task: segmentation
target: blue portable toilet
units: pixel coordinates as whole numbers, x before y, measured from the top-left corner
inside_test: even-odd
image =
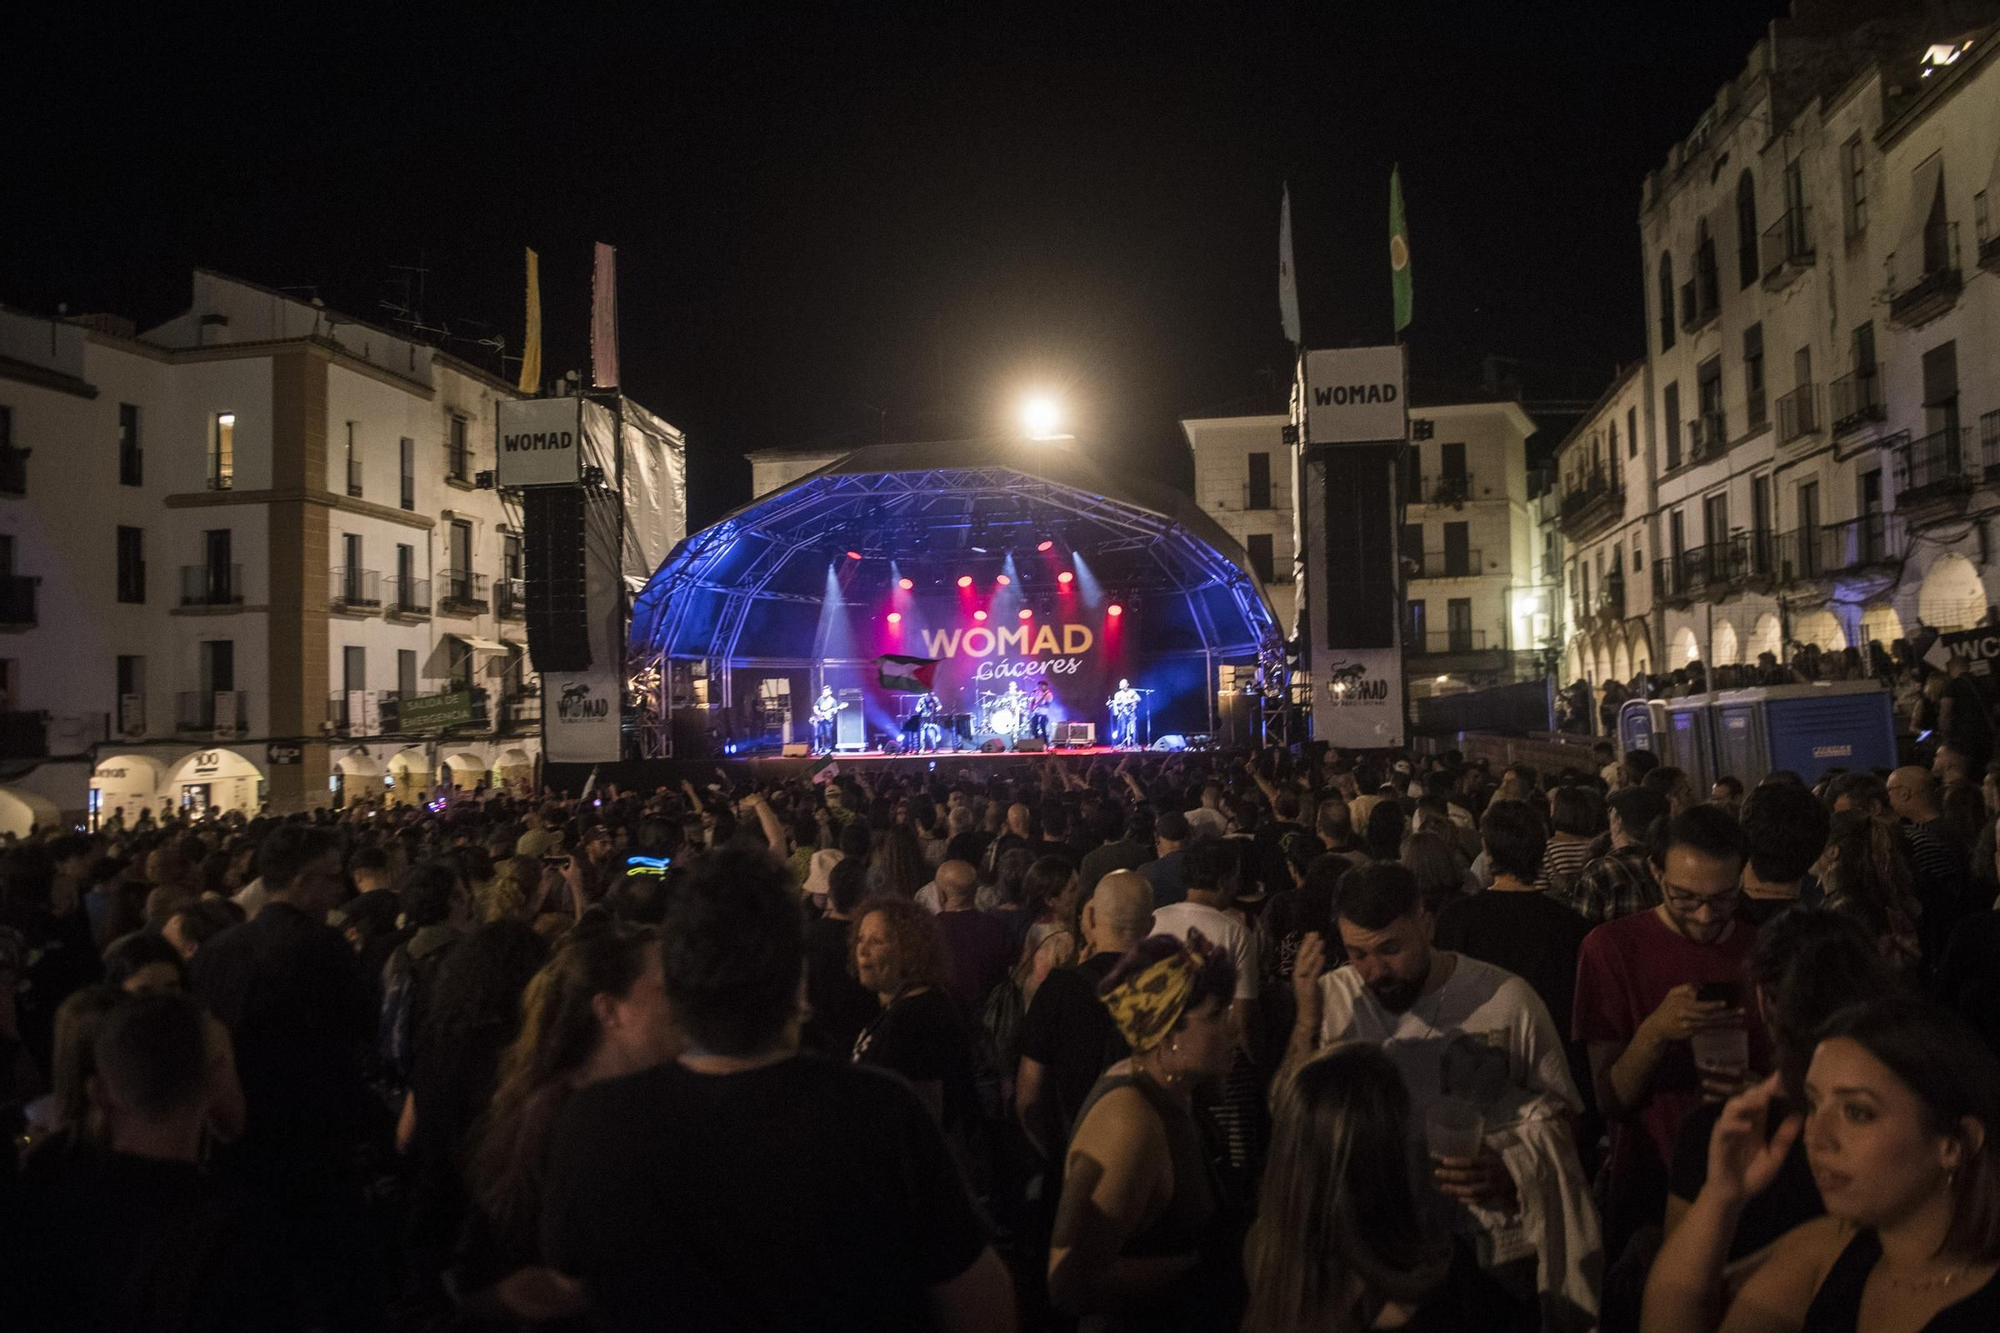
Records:
[[[1763,690],[1764,742],[1768,763],[1759,777],[1772,770],[1794,771],[1809,785],[1815,784],[1833,767],[1856,771],[1895,768],[1898,758],[1891,693],[1877,681],[1858,681],[1772,687]]]
[[[1642,699],[1628,700],[1621,706],[1618,717],[1618,742],[1621,753],[1637,749],[1650,750],[1655,749],[1650,701]]]
[[[1699,792],[1706,792],[1717,776],[1711,700],[1709,696],[1701,695],[1668,701],[1665,710],[1668,753],[1661,757],[1666,763],[1682,769]]]

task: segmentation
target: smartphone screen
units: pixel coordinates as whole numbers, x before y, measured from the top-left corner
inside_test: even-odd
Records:
[[[1735,983],[1724,981],[1700,983],[1696,997],[1703,1002],[1719,1002],[1732,1004],[1736,1002],[1738,993]]]

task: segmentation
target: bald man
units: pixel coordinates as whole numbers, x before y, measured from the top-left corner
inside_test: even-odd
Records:
[[[1119,959],[1150,932],[1153,919],[1152,885],[1146,878],[1128,869],[1105,874],[1082,909],[1080,926],[1091,953],[1079,965],[1053,970],[1036,991],[1023,1022],[1015,1106],[1026,1136],[1047,1161],[1053,1159],[1102,1070],[1129,1053],[1098,996],[1098,987]]]
[[[973,905],[978,885],[978,872],[969,861],[954,859],[941,862],[932,881],[919,889],[915,896],[916,902],[934,914],[942,912],[955,896],[966,906]]]
[[[1943,819],[1935,780],[1927,769],[1912,765],[1894,769],[1886,784],[1888,803],[1901,827],[1913,872],[1913,886],[1924,910],[1919,919],[1920,938],[1926,960],[1942,961],[1953,927],[1979,904],[1970,901],[1970,849]]]

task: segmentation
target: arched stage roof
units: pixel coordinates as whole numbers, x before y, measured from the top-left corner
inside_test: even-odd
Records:
[[[1144,651],[1247,658],[1282,645],[1283,633],[1242,546],[1182,493],[1141,478],[1109,474],[1065,443],[1001,438],[866,447],[730,513],[679,543],[636,599],[631,634],[633,649],[679,660],[794,660],[808,657],[831,588],[851,606],[889,596],[894,579],[909,578],[922,593],[945,594],[962,574],[991,581],[1011,558],[1021,597],[1056,606],[1056,566],[1069,557],[1081,586],[1131,609]],[[1053,541],[1053,560],[1037,550],[1043,541]]]

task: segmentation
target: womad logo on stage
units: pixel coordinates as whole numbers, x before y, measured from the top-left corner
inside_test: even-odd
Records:
[[[1336,705],[1369,704],[1386,701],[1390,683],[1384,679],[1368,679],[1366,663],[1338,664],[1331,670],[1325,689]]]
[[[1062,625],[1060,639],[1054,625],[1033,626],[1025,623],[1016,628],[992,629],[982,626],[964,630],[923,630],[926,654],[932,658],[987,657],[1012,653],[1025,656],[1054,655],[1076,657],[1089,652],[1094,643],[1094,634],[1088,626],[1073,623]]]

